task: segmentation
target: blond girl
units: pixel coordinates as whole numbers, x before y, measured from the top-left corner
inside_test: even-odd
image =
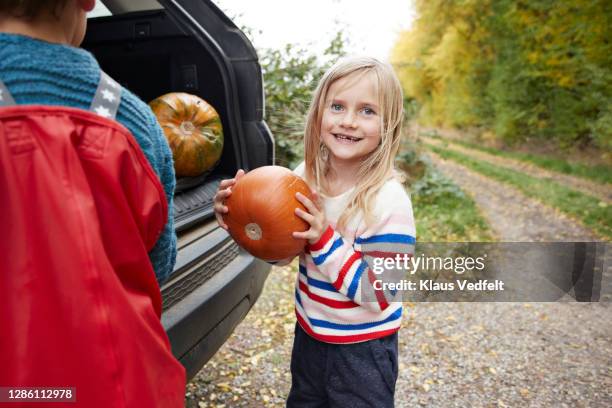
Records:
[[[297,198],[308,210],[295,209],[295,213],[311,225],[306,232],[294,232],[294,237],[308,240],[308,245],[300,256],[295,292],[295,308],[297,320],[291,363],[292,385],[287,402],[287,407],[392,407],[398,368],[398,332],[401,322],[402,304],[396,295],[382,290],[374,283],[385,278],[372,270],[375,259],[402,257],[414,253],[415,229],[410,198],[398,179],[393,165],[400,146],[403,109],[403,98],[399,82],[391,67],[373,58],[361,57],[343,59],[329,69],[322,78],[314,94],[305,129],[305,161],[294,170],[316,191],[312,200],[298,193]],[[219,217],[228,210],[221,201],[231,193],[233,179],[223,182],[217,195],[215,207]]]

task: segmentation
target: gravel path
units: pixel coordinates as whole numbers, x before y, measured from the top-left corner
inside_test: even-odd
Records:
[[[436,146],[442,146],[452,151],[458,152],[473,158],[493,164],[500,167],[524,173],[537,178],[551,180],[565,186],[583,193],[597,198],[608,205],[612,204],[612,185],[607,185],[598,183],[582,178],[547,170],[533,164],[513,159],[498,156],[452,143],[447,143],[441,140],[420,136],[426,143]]]
[[[400,353],[403,357],[395,405],[403,407],[611,407],[612,402],[612,310],[608,304],[548,303],[523,304],[514,303],[419,303],[410,308],[401,334]]]
[[[396,388],[396,407],[612,407],[612,306],[608,303],[406,303],[403,325],[400,335],[400,372]],[[295,319],[293,309],[293,285],[297,271],[295,265],[273,269],[260,299],[228,341],[187,387],[186,407],[283,407],[290,385],[289,366]],[[474,197],[500,241],[563,241],[596,239],[589,231],[555,210],[525,196],[516,189],[494,182],[461,166],[434,156],[440,169]],[[612,279],[609,267],[604,273],[606,279]]]
[[[401,336],[401,352],[405,366],[401,371],[396,398],[398,407],[426,406],[433,407],[612,407],[612,309],[610,303],[418,303],[409,308]],[[597,239],[592,233],[557,211],[529,198],[514,188],[500,184],[459,165],[432,154],[438,168],[473,197],[500,241],[576,241]],[[609,267],[604,273],[604,280],[609,283],[612,277]]]
[[[558,241],[590,241],[597,240],[597,236],[588,229],[559,211],[525,195],[519,190],[511,186],[501,184],[495,181],[450,160],[445,160],[433,153],[429,152],[439,170],[473,198],[498,240],[503,242]]]

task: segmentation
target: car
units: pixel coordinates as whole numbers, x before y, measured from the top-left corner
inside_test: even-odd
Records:
[[[220,180],[233,177],[238,169],[248,170],[274,163],[274,139],[264,120],[264,100],[262,71],[254,48],[242,31],[211,1],[175,0],[102,0],[88,19],[88,26],[83,47],[95,55],[103,70],[146,102],[169,92],[185,92],[199,96],[208,102],[219,112],[224,130],[224,151],[218,164],[211,173],[199,178],[178,179],[174,205],[175,226],[178,238],[178,253],[175,269],[167,282],[162,286],[163,308],[162,323],[169,337],[173,353],[186,369],[189,380],[193,377],[224,343],[255,303],[272,266],[253,257],[236,245],[227,232],[218,226],[213,213],[213,198]]]

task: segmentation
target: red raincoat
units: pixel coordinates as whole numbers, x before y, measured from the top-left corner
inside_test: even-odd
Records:
[[[184,404],[185,370],[172,355],[167,337],[160,322],[161,296],[148,255],[165,225],[168,210],[163,188],[132,135],[118,123],[86,111],[64,107],[14,106],[0,109],[0,334],[0,387],[73,387],[76,392],[76,404],[44,403],[45,407],[61,406],[82,407],[176,407]],[[10,406],[33,406],[31,402]]]

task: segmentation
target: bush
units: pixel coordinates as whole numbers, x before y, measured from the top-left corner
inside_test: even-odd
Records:
[[[406,177],[405,184],[414,196],[418,196],[423,203],[432,203],[440,199],[451,198],[465,198],[465,195],[461,189],[450,180],[442,175],[435,167],[428,156],[424,154],[419,150],[415,148],[406,151],[399,155],[396,161],[396,167],[404,173]]]
[[[266,114],[265,119],[275,138],[275,144],[276,164],[291,168],[297,166],[303,159],[303,135],[306,115],[312,98],[312,94],[320,78],[328,67],[344,55],[346,42],[342,30],[336,35],[324,53],[324,60],[320,60],[310,51],[291,44],[286,45],[282,50],[268,49],[259,50],[259,57],[264,75],[264,85],[266,97]]]

